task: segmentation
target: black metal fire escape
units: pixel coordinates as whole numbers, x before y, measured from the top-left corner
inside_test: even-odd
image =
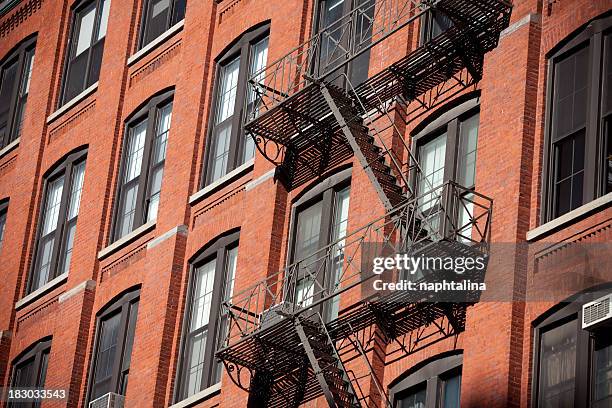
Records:
[[[468,294],[461,303],[428,300],[427,293],[416,291],[364,294],[363,300],[329,321],[322,319],[319,307],[344,293],[358,291],[372,278],[360,270],[367,251],[437,256],[488,256],[491,200],[451,182],[431,189],[425,194],[417,194],[409,183],[408,173],[420,173],[418,162],[391,119],[389,109],[400,106],[409,118],[414,118],[475,84],[481,79],[484,55],[496,47],[500,33],[509,23],[511,5],[505,0],[378,0],[363,3],[348,14],[251,78],[250,83],[257,100],[245,124],[245,130],[254,137],[259,151],[277,166],[277,174],[289,190],[316,178],[354,155],[363,168],[385,208],[386,214],[320,251],[306,260],[301,260],[230,299],[225,305],[232,319],[225,345],[217,354],[238,386],[250,391],[252,406],[294,407],[323,395],[330,407],[360,407],[363,399],[353,372],[345,367],[346,344],[355,345],[355,335],[376,327],[388,342],[400,339],[415,345],[426,337],[425,328],[433,327],[443,336],[454,335],[464,330],[466,306],[479,300],[479,292]],[[358,56],[433,9],[453,21],[450,28],[355,87],[341,69]],[[343,254],[340,281],[336,288],[318,287],[318,275],[327,273],[340,249]],[[306,269],[312,278],[313,286],[309,302],[296,302],[297,275],[304,275]],[[385,141],[390,131],[404,144],[398,150]],[[430,270],[427,279],[444,279],[444,272]],[[358,341],[355,349],[365,359],[365,346]],[[364,248],[365,241],[381,243],[378,248]],[[457,221],[459,211],[468,212],[467,220]],[[482,272],[464,278],[483,281]],[[249,372],[249,384],[244,383],[244,370]]]

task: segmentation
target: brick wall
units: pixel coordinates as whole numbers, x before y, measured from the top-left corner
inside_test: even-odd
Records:
[[[128,407],[169,406],[173,400],[191,259],[210,241],[228,230],[241,230],[235,292],[281,269],[286,262],[292,202],[313,183],[289,192],[270,175],[274,167],[258,153],[253,168],[190,204],[190,197],[200,190],[213,92],[215,60],[236,37],[256,24],[271,21],[269,61],[273,61],[306,39],[311,32],[313,0],[189,0],[183,28],[134,64],[126,64],[136,47],[142,0],[112,1],[98,90],[51,121],[46,120],[57,108],[68,32],[71,0],[24,0],[0,19],[0,60],[23,39],[37,32],[36,56],[24,127],[18,147],[0,158],[0,199],[11,198],[4,241],[0,256],[0,385],[9,384],[11,362],[38,339],[53,336],[45,387],[68,389],[68,401],[46,401],[42,407],[77,407],[85,405],[97,312],[125,289],[141,286],[140,302],[126,403]],[[483,80],[479,83],[481,109],[476,189],[494,200],[492,242],[524,242],[527,231],[539,225],[547,65],[546,53],[574,30],[611,8],[606,0],[562,0],[550,5],[544,0],[516,0],[510,28],[503,34],[498,48],[486,56]],[[506,288],[513,298],[505,302],[484,302],[468,309],[466,332],[396,359],[391,357],[403,352],[392,344],[373,351],[377,380],[385,387],[413,365],[448,350],[463,349],[462,407],[526,407],[530,405],[532,322],[556,302],[522,303],[533,274],[533,258],[519,251],[490,268],[486,279]],[[97,253],[110,244],[111,223],[126,119],[151,96],[170,87],[176,91],[158,218],[153,228],[101,260]],[[67,280],[16,311],[15,303],[23,297],[33,255],[44,174],[68,152],[88,145],[87,163],[74,252]],[[353,161],[349,230],[357,229],[384,212],[363,170]],[[417,22],[372,51],[370,70],[372,75],[418,45]],[[606,208],[546,238],[552,242],[570,240],[592,227],[598,231],[587,238],[609,241],[612,209]],[[248,396],[224,374],[220,391],[196,406],[245,407]],[[373,379],[359,381],[373,405],[381,405]],[[367,373],[364,362],[354,361],[351,367],[358,373]],[[341,299],[346,307],[359,296],[351,292]],[[417,121],[401,128],[407,140]],[[325,406],[323,399],[308,406]]]

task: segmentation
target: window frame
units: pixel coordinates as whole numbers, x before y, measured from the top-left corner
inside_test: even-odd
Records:
[[[458,98],[453,104],[446,106],[415,128],[412,135],[412,148],[416,155],[416,159],[421,163],[420,148],[426,144],[445,134],[447,139],[445,151],[444,172],[442,184],[457,180],[462,146],[461,133],[461,124],[480,114],[480,94],[468,94],[463,98]],[[426,189],[423,193],[419,192],[419,181],[415,172],[411,172],[409,180],[418,196],[428,193]],[[476,187],[476,167],[474,185],[470,186],[462,186],[467,190],[462,193],[462,198],[476,191]],[[460,214],[460,205],[453,205],[454,214],[446,215],[445,219],[457,219]],[[444,237],[449,226],[441,223],[439,231]],[[429,207],[425,215],[438,211],[437,206]],[[480,137],[480,119],[478,125],[478,137]],[[477,154],[476,163],[478,159]]]
[[[157,121],[161,110],[171,104],[171,119],[174,111],[174,88],[152,97],[126,120],[124,126],[124,135],[121,149],[119,170],[117,176],[115,198],[113,208],[113,214],[111,234],[111,242],[115,242],[146,223],[147,210],[144,205],[148,203],[151,187],[151,176],[154,170],[160,167],[165,168],[166,156],[161,164],[157,163],[152,165],[153,145],[157,130]],[[122,183],[125,173],[127,164],[125,155],[127,151],[131,133],[134,127],[146,120],[147,124],[141,168],[137,183],[138,187],[134,220],[131,231],[120,237],[120,221],[119,212],[122,206],[122,194],[126,183]],[[170,124],[166,149],[168,148],[170,132],[172,124]]]
[[[332,242],[333,226],[335,205],[337,204],[336,199],[339,192],[349,187],[349,216],[350,214],[350,189],[352,186],[352,166],[329,176],[306,191],[296,200],[292,203],[289,230],[289,234],[287,250],[287,268],[300,260],[295,258],[297,236],[298,220],[299,214],[319,202],[322,202],[320,233],[317,252]],[[328,265],[325,269],[326,274],[317,276],[319,279],[317,283],[323,287],[329,287],[333,285],[331,273],[331,269]],[[331,309],[330,301],[315,307],[312,309],[318,311],[325,320]],[[291,302],[295,302],[296,293],[288,289],[290,288],[284,288],[284,292],[289,293],[289,298]],[[312,302],[319,300],[315,297]]]
[[[146,34],[151,20],[152,7],[154,0],[143,0],[142,3],[140,23],[137,45],[137,51],[142,49],[159,37],[159,36],[151,39],[147,42]],[[165,26],[165,32],[175,24],[184,19],[184,15],[180,20],[176,20],[177,3],[181,2],[185,3],[182,6],[186,13],[186,8],[187,0],[169,0],[168,14]]]
[[[64,106],[82,92],[87,89],[89,85],[96,83],[99,78],[102,62],[107,31],[103,38],[98,38],[104,5],[105,1],[113,2],[110,0],[79,0],[71,7],[70,16],[70,27],[66,44],[66,49],[63,67],[61,89],[59,101],[59,107]],[[76,54],[78,43],[78,37],[82,20],[77,22],[77,18],[86,10],[92,6],[95,12],[90,42],[88,48],[80,54]],[[84,68],[85,72],[81,91],[69,97],[67,94],[69,78],[71,73],[71,65],[76,58],[83,53],[87,53],[86,63]],[[98,77],[95,82],[90,80],[92,65],[92,58],[93,50],[95,46],[100,46],[100,66],[98,69]]]
[[[426,395],[426,408],[437,408],[442,401],[440,398],[440,387],[446,376],[462,372],[463,358],[463,354],[462,350],[454,350],[454,351],[443,353],[426,360],[416,365],[391,382],[389,386],[389,398],[393,408],[397,408],[399,398],[407,396],[412,391],[420,387],[425,383]]]
[[[35,243],[33,247],[33,254],[26,287],[26,295],[39,288],[33,288],[34,282],[41,258],[39,251],[42,237],[46,203],[49,191],[49,184],[63,175],[64,179],[56,229],[50,264],[50,269],[47,283],[51,281],[59,276],[60,269],[59,256],[64,252],[66,244],[66,230],[68,225],[72,219],[67,219],[70,201],[70,196],[72,188],[73,173],[73,169],[84,163],[86,169],[88,148],[81,148],[64,157],[59,164],[51,171],[43,177],[43,185],[38,214],[36,228]],[[84,179],[83,181],[82,190],[84,187]],[[78,225],[78,214],[76,222]]]
[[[606,175],[598,168],[603,166],[604,148],[602,142],[605,135],[603,131],[604,125],[602,108],[603,94],[602,86],[604,79],[602,74],[605,54],[603,49],[605,36],[611,36],[612,16],[608,15],[598,17],[567,37],[555,48],[547,54],[546,89],[544,132],[544,148],[542,164],[542,190],[540,216],[543,222],[551,221],[565,214],[555,215],[556,209],[554,201],[556,197],[554,188],[556,167],[552,133],[555,111],[553,113],[555,80],[555,68],[557,64],[583,47],[588,48],[587,87],[587,100],[585,130],[585,148],[582,205],[585,205],[604,194],[604,183]],[[571,137],[575,134],[560,137],[555,144]],[[597,160],[587,160],[594,157]]]
[[[114,390],[109,392],[119,393],[120,382],[124,369],[124,354],[127,343],[127,336],[130,331],[134,332],[130,353],[130,364],[133,350],[134,340],[136,336],[135,327],[138,320],[138,313],[133,321],[130,318],[130,313],[135,303],[140,308],[140,287],[133,289],[129,289],[112,300],[98,312],[95,322],[94,343],[90,359],[89,370],[87,381],[86,402],[91,402],[94,389],[94,383],[96,368],[96,363],[101,339],[100,334],[101,326],[102,322],[113,317],[118,313],[121,315],[117,337],[117,348],[113,365],[113,371],[110,383]]]
[[[0,200],[0,220],[2,220],[2,223],[0,223],[0,254],[3,247],[6,236],[5,234],[6,230],[6,225],[8,217],[8,212],[10,200],[9,199]]]
[[[533,336],[532,351],[532,379],[530,401],[530,408],[538,408],[540,404],[539,398],[540,364],[540,347],[543,333],[547,332],[555,328],[575,320],[577,324],[576,349],[576,370],[574,380],[574,406],[590,406],[591,399],[592,361],[592,355],[595,333],[582,329],[582,304],[596,299],[602,293],[596,294],[584,293],[558,304],[532,323]]]
[[[187,285],[187,293],[183,316],[183,320],[181,332],[180,351],[174,400],[178,402],[187,398],[188,374],[187,370],[191,355],[188,349],[193,332],[197,334],[207,331],[207,337],[204,354],[205,358],[200,386],[201,391],[216,384],[214,378],[216,362],[215,354],[218,349],[219,342],[224,340],[220,338],[221,308],[227,284],[227,275],[228,255],[229,251],[239,247],[240,231],[234,230],[221,235],[212,241],[198,254],[189,262],[189,277]],[[215,265],[215,272],[208,324],[193,331],[189,331],[192,316],[191,312],[195,288],[195,275],[198,269],[214,259]]]
[[[450,28],[450,26],[443,30],[439,33],[433,36],[433,26],[434,21],[437,21],[439,26],[441,26],[439,19],[448,19],[452,25],[452,20],[446,16],[443,12],[438,9],[431,9],[420,17],[419,41],[419,45],[421,46],[429,42],[445,32]]]
[[[362,53],[347,63],[349,64],[343,64],[327,75],[328,80],[334,79],[333,83],[345,89],[349,86],[344,78],[334,78],[341,74],[346,74],[350,80],[353,87],[356,87],[369,78],[371,49],[367,49]],[[335,22],[324,25],[327,15],[328,8],[326,6],[327,3],[335,0],[315,0],[313,3],[312,33],[318,34],[324,29],[329,26],[335,24]],[[376,0],[343,0],[342,9],[342,18],[345,18],[352,10],[356,8],[359,2],[369,2],[373,3],[374,7],[369,9],[374,15],[376,12]],[[318,49],[318,55],[313,60],[310,69],[311,76],[319,76],[322,69],[322,57],[321,53],[322,49],[322,44]],[[354,78],[355,66],[359,64],[365,65],[367,61],[366,74],[365,78]],[[343,40],[343,46],[347,47],[347,42]]]
[[[34,35],[20,42],[17,46],[10,50],[6,56],[0,60],[0,87],[2,86],[3,74],[6,66],[17,60],[17,73],[11,94],[9,105],[9,109],[7,113],[7,125],[4,137],[0,136],[0,150],[1,150],[19,138],[21,136],[17,132],[17,110],[19,102],[21,90],[24,81],[26,56],[31,52],[34,59],[37,40],[37,35]],[[22,114],[25,118],[25,108]],[[26,100],[25,107],[27,107],[27,95]]]
[[[34,387],[40,388],[44,388],[44,383],[46,379],[46,372],[48,368],[48,363],[50,355],[51,343],[51,338],[47,338],[38,341],[29,347],[11,362],[10,386],[15,387],[15,377],[17,367],[26,363],[33,358],[34,360],[34,371],[36,374],[36,379]],[[28,406],[32,408],[39,407],[41,400],[40,401],[12,403],[7,403],[7,408]],[[44,373],[41,373],[42,359],[45,354],[47,355],[47,366]]]
[[[215,72],[212,84],[213,88],[209,118],[209,123],[207,127],[203,170],[202,174],[201,187],[205,187],[223,178],[223,176],[213,180],[214,151],[216,146],[215,136],[217,128],[220,124],[216,124],[217,109],[220,98],[221,74],[223,68],[233,62],[236,58],[240,58],[233,115],[225,120],[231,120],[230,146],[228,160],[225,171],[225,176],[240,166],[245,147],[243,140],[246,135],[242,125],[247,102],[247,84],[249,73],[253,46],[259,42],[270,36],[270,22],[249,29],[241,35],[225,50],[220,54],[215,63]]]

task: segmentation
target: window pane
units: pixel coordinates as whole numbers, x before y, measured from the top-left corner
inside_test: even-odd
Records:
[[[217,132],[213,142],[214,153],[211,171],[212,171],[210,182],[212,182],[222,177],[227,173],[229,156],[231,141],[231,135],[232,125],[230,121],[229,121],[224,124],[217,127],[216,132]]]
[[[316,256],[308,258],[319,249],[322,217],[323,202],[320,201],[299,212],[297,220],[296,238],[294,246],[294,253],[293,257],[294,261],[301,261],[298,268],[300,277],[296,289],[296,303],[304,307],[309,305],[313,302],[314,290],[314,284],[319,263]]]
[[[593,408],[606,408],[612,406],[612,336],[606,332],[602,332],[595,335],[594,356],[593,354],[594,364],[593,393]]]
[[[585,142],[584,131],[580,131],[578,134],[564,139],[554,144],[556,174],[555,179],[554,201],[555,205],[555,216],[560,216],[582,205],[583,201],[583,186],[585,154]]]
[[[74,55],[77,56],[79,55],[90,47],[93,34],[94,25],[96,9],[93,7],[80,13],[78,17],[78,32],[76,50]]]
[[[4,233],[7,215],[7,211],[5,210],[0,210],[0,249],[2,248],[4,237]]]
[[[612,34],[605,35],[604,44],[605,62],[603,70],[603,81],[604,85],[603,88],[604,92],[603,101],[603,111],[604,115],[612,113]]]
[[[126,161],[124,181],[125,182],[132,180],[140,175],[141,171],[147,127],[147,121],[145,120],[137,125],[131,130],[126,151]]]
[[[68,215],[68,220],[72,219],[78,215],[84,177],[85,165],[84,161],[73,168],[72,180],[70,197]]]
[[[555,81],[554,90],[555,94],[553,102],[553,140],[556,140],[586,126],[587,93],[588,89],[588,64],[589,51],[588,46],[576,52],[555,64]]]
[[[69,270],[72,252],[73,251],[75,232],[76,234],[76,222],[73,222],[67,227],[65,249],[63,254],[63,258],[61,262],[62,268],[60,273],[67,273]]]
[[[116,356],[118,343],[121,317],[121,313],[117,313],[101,322],[98,338],[98,348],[96,354],[94,378],[94,385],[91,399],[94,399],[108,392],[112,391],[110,380],[113,374],[113,367]]]
[[[574,384],[576,368],[576,349],[577,321],[574,320],[542,333],[540,341],[539,384],[540,404],[541,408],[569,408],[574,407]]]
[[[169,6],[170,2],[170,0],[153,0],[152,3],[151,17],[154,18],[159,15],[163,12],[166,11]]]
[[[425,408],[426,398],[426,384],[422,384],[415,390],[409,393],[408,395],[400,397],[397,404],[398,408]]]
[[[64,176],[62,176],[57,179],[49,183],[48,188],[46,202],[43,215],[42,237],[53,231],[57,228],[59,214],[64,182]]]
[[[42,286],[48,282],[50,273],[52,256],[55,239],[52,235],[50,237],[42,239],[39,247],[38,256],[38,260],[39,264],[37,272],[35,274],[35,279],[32,286],[31,291],[35,290]]]
[[[99,40],[106,36],[108,21],[111,0],[102,0],[102,10],[100,18],[100,27],[98,33],[97,39]]]
[[[332,242],[338,241],[334,248],[334,255],[332,263],[332,276],[331,281],[333,286],[330,291],[334,292],[340,289],[340,282],[342,279],[342,274],[344,258],[344,238],[347,232],[350,188],[348,187],[336,193],[336,203],[334,211],[334,218],[332,228]],[[331,301],[329,313],[327,322],[338,317],[340,296],[335,296]]]
[[[12,99],[13,92],[17,78],[18,63],[16,59],[14,62],[11,62],[0,68],[2,69],[0,73],[1,77],[0,88],[0,148],[9,143],[7,136],[10,130],[10,120],[9,115]]]
[[[442,389],[442,403],[439,405],[443,408],[459,408],[460,406],[461,373],[445,379],[441,383]]]
[[[20,87],[19,98],[17,102],[15,121],[16,126],[15,137],[16,138],[20,136],[25,115],[25,110],[28,96],[32,73],[34,60],[34,51],[31,50],[26,53]]]
[[[457,182],[461,185],[468,188],[472,188],[475,184],[477,144],[478,136],[479,115],[477,114],[460,123],[460,151],[458,167],[458,177]]]
[[[604,128],[606,133],[604,135],[604,142],[606,145],[604,163],[604,173],[603,178],[606,185],[604,192],[608,193],[612,192],[612,116],[607,119]]]
[[[191,315],[190,330],[192,332],[208,324],[209,323],[211,306],[213,291],[215,272],[216,259],[213,259],[202,266],[196,269]]]
[[[249,78],[256,74],[257,74],[257,81],[263,81],[265,74],[263,70],[266,66],[268,50],[268,45],[269,39],[267,37],[252,46],[251,53],[251,63],[249,71]],[[243,142],[244,144],[242,163],[244,163],[254,157],[255,151],[255,144],[253,138],[249,135],[245,133]],[[257,99],[257,95],[252,86],[247,85],[247,101],[248,105],[247,110],[247,115],[251,116],[254,112],[259,110],[259,102]]]
[[[235,106],[237,86],[240,63],[240,58],[237,58],[232,61],[220,69],[220,73],[219,92],[217,110],[216,119],[215,123],[218,124],[224,121],[228,118],[233,115]]]
[[[440,194],[439,190],[434,193],[424,194],[442,185],[444,180],[444,168],[446,152],[447,135],[445,133],[426,143],[419,148],[419,157],[422,173],[419,178],[418,186],[419,204],[422,210],[428,209],[437,204],[436,200]]]
[[[156,136],[154,142],[153,165],[165,160],[166,155],[167,141],[171,123],[172,109],[172,105],[168,105],[160,109],[156,130]]]
[[[190,342],[189,353],[190,356],[187,375],[187,396],[190,396],[200,391],[202,382],[202,376],[204,368],[205,353],[207,337],[207,330],[194,336],[193,337]]]
[[[120,214],[119,229],[119,238],[131,232],[134,224],[138,189],[138,184],[132,184],[123,191],[122,213]]]
[[[160,198],[161,188],[163,176],[163,167],[158,167],[160,168],[155,169],[151,176],[151,181],[150,194],[148,206],[147,211],[147,222],[153,220],[157,218],[158,211]]]

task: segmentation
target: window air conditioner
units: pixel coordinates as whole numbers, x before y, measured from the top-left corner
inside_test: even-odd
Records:
[[[125,396],[121,395],[111,392],[110,392],[94,400],[89,403],[89,408],[123,408],[124,406]]]
[[[612,294],[610,294],[593,301],[585,304],[582,308],[582,328],[588,330],[593,330],[605,324],[611,324],[612,310]]]

